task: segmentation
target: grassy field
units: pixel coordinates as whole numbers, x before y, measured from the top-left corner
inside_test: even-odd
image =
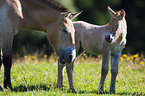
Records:
[[[11,72],[11,77],[12,85],[14,89],[14,91],[7,90],[3,91],[0,91],[0,95],[5,96],[47,96],[51,95],[56,96],[69,96],[67,95],[74,96],[83,95],[87,96],[96,95],[111,95],[113,94],[109,94],[110,78],[110,70],[106,78],[106,80],[104,88],[105,93],[103,94],[98,94],[98,87],[100,79],[101,73],[101,56],[98,56],[98,58],[92,58],[84,56],[81,57],[76,59],[74,69],[74,85],[77,93],[69,93],[68,90],[69,89],[67,77],[66,72],[66,70],[64,70],[64,86],[63,90],[59,89],[58,90],[56,86],[57,82],[57,59],[59,59],[55,56],[51,56],[49,60],[45,54],[44,58],[39,59],[34,56],[29,55],[19,59],[13,60],[13,64]],[[142,57],[140,58],[137,54],[132,56],[129,56],[125,54],[124,53],[120,59],[119,69],[119,73],[117,77],[116,86],[116,94],[113,95],[131,95],[141,96],[145,95],[145,62],[143,58]],[[3,69],[3,65],[1,69],[0,79],[0,83],[3,88],[3,74],[4,76]]]

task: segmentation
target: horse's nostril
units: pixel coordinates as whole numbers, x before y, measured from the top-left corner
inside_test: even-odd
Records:
[[[59,62],[62,64],[65,64],[66,61],[63,59]]]
[[[72,60],[73,56],[71,55],[70,54],[69,59]]]
[[[66,61],[65,60],[63,56],[62,55],[59,59],[59,61],[61,64],[65,64]]]
[[[65,62],[64,58],[62,61],[63,62]]]

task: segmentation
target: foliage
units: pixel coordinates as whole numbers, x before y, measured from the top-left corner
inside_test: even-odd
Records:
[[[145,18],[144,14],[145,6],[145,0],[74,0],[75,2],[76,7],[80,10],[83,10],[83,12],[79,17],[78,19],[81,20],[94,24],[100,25],[105,24],[108,22],[111,16],[109,14],[107,10],[107,6],[110,6],[114,11],[118,11],[119,10],[124,9],[126,13],[126,17],[128,28],[127,39],[127,43],[126,47],[123,52],[126,53],[130,53],[134,54],[138,52],[140,52],[139,53],[143,51],[145,54],[145,37],[144,39],[145,33],[145,26],[144,28],[145,22]]]
[[[69,9],[73,12],[76,12],[77,9],[74,4],[74,0],[55,0],[58,1],[63,5]]]
[[[52,52],[53,54],[53,50],[48,40],[47,39],[46,33],[38,31],[22,30],[16,35],[15,36],[13,42],[13,57],[23,57],[25,55],[38,53],[38,54],[41,58],[44,54],[51,55]]]
[[[49,57],[51,58],[49,60],[46,54],[43,58],[39,58],[36,56],[29,55],[22,58],[16,59],[13,64],[11,74],[12,80],[11,78],[13,89],[14,87],[14,91],[11,92],[10,90],[0,91],[0,94],[4,96],[30,96],[35,95],[40,96],[46,96],[50,95],[61,96],[61,95],[66,96],[71,95],[69,96],[79,95],[83,95],[87,96],[94,95],[112,95],[109,93],[110,77],[110,71],[108,74],[106,78],[106,80],[104,88],[104,93],[102,94],[98,94],[98,87],[100,79],[101,71],[101,56],[98,56],[98,58],[93,58],[85,56],[87,55],[82,56],[75,61],[74,72],[74,84],[76,91],[76,93],[69,93],[68,90],[69,87],[66,72],[66,70],[64,70],[64,86],[63,90],[57,88],[56,83],[57,85],[57,61],[58,57],[54,55],[54,56]],[[141,96],[145,95],[145,67],[145,63],[144,58],[139,57],[139,55],[137,54],[130,56],[126,54],[123,54],[120,61],[119,69],[119,73],[117,77],[116,86],[116,94],[114,95],[136,95]],[[0,83],[2,87],[3,85],[3,74],[4,76],[3,70],[3,66],[2,68],[0,78]]]

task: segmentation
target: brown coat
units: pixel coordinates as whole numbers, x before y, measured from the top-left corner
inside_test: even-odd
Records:
[[[10,75],[10,71],[12,63],[12,56],[11,58],[12,52],[12,44],[15,33],[16,35],[20,29],[35,30],[46,32],[47,34],[48,39],[52,46],[55,51],[58,55],[60,57],[59,62],[63,62],[64,61],[68,63],[70,63],[74,61],[76,55],[75,46],[74,47],[75,41],[75,35],[74,37],[75,32],[72,21],[69,17],[72,13],[66,8],[62,6],[57,2],[53,0],[0,0],[0,50],[2,50],[3,56],[3,62],[5,71],[4,72],[4,86],[5,88],[10,87],[8,88],[12,89],[11,84]],[[1,60],[0,58],[0,67],[1,65]]]

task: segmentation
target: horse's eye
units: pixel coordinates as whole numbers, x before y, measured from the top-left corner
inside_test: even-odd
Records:
[[[68,33],[67,29],[63,28],[60,28],[60,31],[67,33]]]

